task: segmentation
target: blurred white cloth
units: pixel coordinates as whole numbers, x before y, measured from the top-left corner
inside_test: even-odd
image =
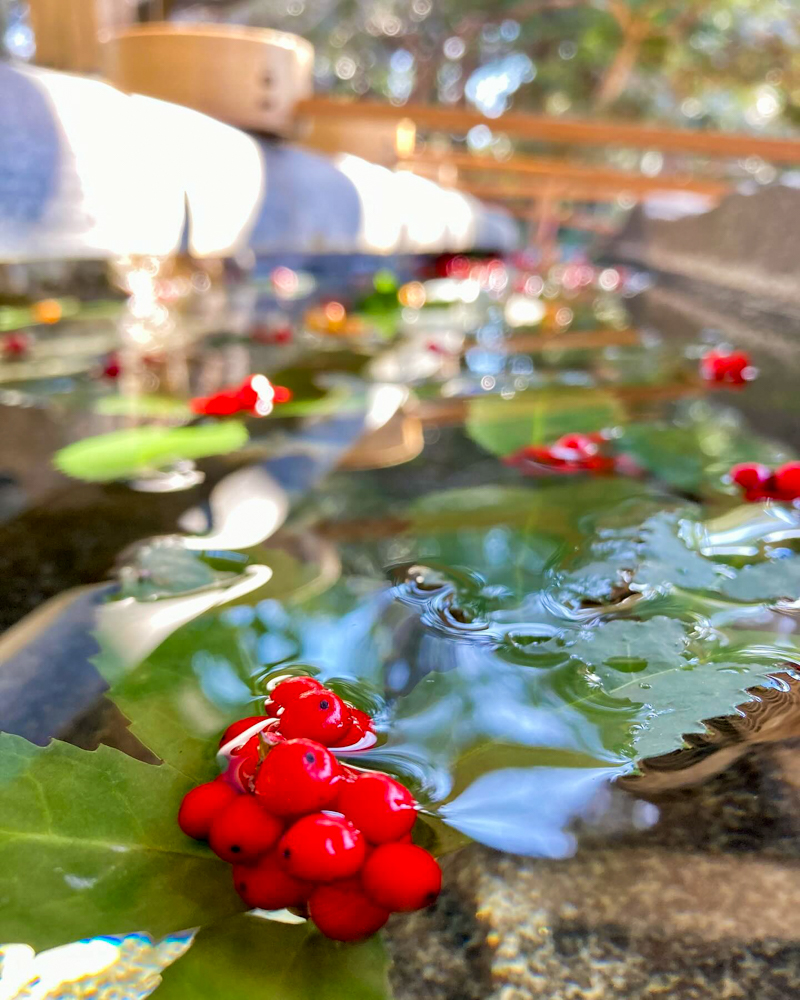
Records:
[[[0,64],[0,259],[51,259],[141,254],[168,255],[183,247],[196,256],[230,256],[247,247],[258,252],[413,253],[472,249],[511,250],[519,244],[516,224],[504,212],[488,209],[475,199],[405,172],[395,172],[349,155],[331,159],[279,142],[259,139],[189,108],[138,95],[128,95],[98,80],[38,68]]]

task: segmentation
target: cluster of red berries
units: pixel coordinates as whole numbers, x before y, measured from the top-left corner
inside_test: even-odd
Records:
[[[741,488],[747,501],[756,502],[769,499],[788,502],[800,499],[800,462],[795,461],[784,464],[774,471],[764,465],[756,463],[745,463],[734,466],[729,473],[731,480]]]
[[[701,377],[708,381],[741,385],[752,379],[755,374],[750,356],[744,351],[739,350],[727,352],[716,349],[707,352],[702,358],[700,364]]]
[[[228,388],[207,397],[197,397],[191,400],[190,405],[194,413],[206,416],[232,416],[243,412],[262,417],[272,411],[273,405],[290,401],[292,397],[291,390],[283,386],[273,385],[264,375],[250,375],[238,386]]]
[[[432,904],[441,889],[441,870],[433,856],[410,840],[417,813],[416,803],[407,788],[386,774],[354,768],[340,763],[331,748],[363,749],[375,742],[372,719],[309,676],[291,676],[275,685],[265,706],[266,715],[246,718],[233,723],[221,736],[220,751],[228,765],[224,774],[191,790],[183,799],[177,820],[188,836],[205,840],[219,857],[232,864],[235,889],[249,907],[270,910],[293,908],[310,918],[327,937],[343,941],[357,940],[381,929],[391,912],[410,911]]]
[[[617,457],[603,453],[603,446],[609,441],[605,434],[599,432],[590,434],[574,433],[565,435],[549,446],[528,446],[504,458],[504,463],[519,468],[524,472],[534,475],[547,471],[567,474],[585,472],[601,475],[611,474],[617,471]]]

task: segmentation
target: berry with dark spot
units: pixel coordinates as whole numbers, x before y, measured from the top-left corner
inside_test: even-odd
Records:
[[[237,797],[217,814],[211,824],[208,838],[210,847],[220,858],[231,863],[255,861],[274,846],[283,832],[284,826],[283,822],[267,812],[252,795],[242,795]]]
[[[294,739],[276,745],[269,751],[256,776],[254,789],[256,797],[269,812],[279,816],[299,815],[324,809],[334,801],[337,792],[336,783],[340,775],[340,768],[334,756],[324,747],[308,739]]]

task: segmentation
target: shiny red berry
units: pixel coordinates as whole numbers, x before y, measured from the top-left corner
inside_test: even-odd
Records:
[[[388,775],[376,772],[360,773],[355,781],[342,784],[337,798],[336,807],[361,830],[369,842],[379,844],[394,841],[410,831],[414,824],[417,814],[415,802],[408,789]]]
[[[388,910],[378,906],[367,897],[358,879],[354,878],[319,886],[312,892],[309,901],[309,915],[320,931],[328,937],[340,941],[354,941],[368,936],[378,931],[387,921],[390,914]]]
[[[271,721],[271,717],[263,715],[248,717],[238,720],[227,727],[220,739],[219,744],[221,747],[252,727],[261,722],[267,723]]]
[[[563,435],[551,448],[551,452],[557,456],[565,458],[582,458],[596,454],[598,450],[598,444],[585,434],[579,433]],[[568,454],[560,454],[563,452]]]
[[[702,358],[700,364],[700,371],[703,378],[710,381],[721,381],[724,379],[727,369],[726,355],[716,350],[710,350]]]
[[[256,799],[249,795],[242,795],[237,797],[219,812],[211,823],[208,840],[211,848],[218,856],[229,863],[255,861],[274,846],[283,832],[284,826],[283,822],[265,811]]]
[[[277,715],[279,710],[285,707],[300,696],[308,691],[323,689],[323,685],[313,677],[301,675],[286,678],[274,687],[270,693],[268,701],[265,706],[265,710],[272,716]]]
[[[362,833],[346,818],[316,812],[299,820],[283,835],[278,845],[278,853],[285,868],[294,877],[311,881],[327,882],[350,877],[361,868],[365,857],[365,842]]]
[[[353,746],[363,740],[366,735],[374,732],[372,719],[366,712],[350,707],[351,719],[351,723],[349,728],[337,742],[331,745],[336,748]],[[375,742],[374,736],[372,742]]]
[[[764,465],[756,463],[743,463],[735,465],[731,468],[730,473],[731,480],[745,490],[753,490],[763,487],[769,479],[771,474],[769,468]]]
[[[793,500],[800,497],[800,462],[789,462],[778,468],[774,475],[774,482],[776,491],[782,499]]]
[[[237,797],[237,792],[228,784],[220,780],[216,780],[198,786],[189,791],[183,799],[178,814],[178,824],[185,834],[196,839],[207,839],[213,819]]]
[[[335,693],[323,688],[319,690],[306,691],[287,705],[280,717],[279,729],[282,735],[288,739],[306,737],[327,746],[331,745],[341,738],[350,727],[351,721],[350,709]]]
[[[377,847],[367,860],[362,873],[362,883],[367,894],[376,904],[392,911],[409,911],[424,908],[435,901],[441,889],[442,874],[438,862],[424,849],[416,845],[403,843],[388,843]]]
[[[725,377],[729,380],[738,383],[745,382],[744,372],[751,364],[751,360],[748,354],[743,351],[738,350],[730,352],[725,359]]]
[[[308,739],[297,739],[276,745],[269,751],[256,776],[254,790],[256,795],[268,811],[279,816],[299,815],[323,809],[331,804],[337,795],[336,782],[340,774],[340,768],[334,756],[324,747]]]
[[[314,888],[312,884],[296,879],[287,873],[280,864],[277,852],[273,851],[261,857],[255,865],[233,864],[233,879],[236,890],[248,906],[268,910],[275,910],[304,904]]]

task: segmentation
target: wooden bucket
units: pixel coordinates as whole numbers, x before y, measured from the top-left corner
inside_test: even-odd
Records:
[[[154,97],[191,107],[230,124],[256,131],[281,134],[291,131],[295,103],[311,95],[313,88],[313,46],[299,36],[271,30],[229,25],[150,23],[111,33],[103,40],[103,67],[106,78],[122,90]]]

